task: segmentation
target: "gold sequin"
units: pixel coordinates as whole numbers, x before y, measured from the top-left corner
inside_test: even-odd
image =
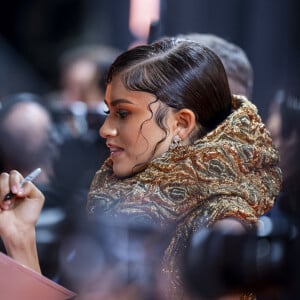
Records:
[[[166,275],[170,283],[169,299],[179,299],[182,295],[182,284],[178,268],[178,260],[182,252],[186,248],[190,234],[203,226],[207,227],[211,226],[218,220],[228,217],[234,217],[250,223],[256,222],[258,217],[271,208],[281,186],[281,172],[278,166],[278,152],[274,147],[269,133],[262,122],[254,105],[243,97],[235,96],[233,102],[234,110],[228,118],[214,130],[192,145],[178,147],[165,153],[151,162],[145,170],[129,178],[119,179],[112,174],[112,161],[108,159],[96,174],[90,188],[87,205],[88,215],[101,214],[115,218],[124,215],[133,222],[136,220],[155,223],[162,229],[176,227],[165,253],[161,272]],[[250,295],[240,299],[256,299]]]

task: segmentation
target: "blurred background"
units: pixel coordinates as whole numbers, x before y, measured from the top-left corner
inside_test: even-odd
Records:
[[[267,105],[277,89],[298,79],[300,42],[298,38],[300,29],[298,15],[300,4],[298,0],[225,0],[187,0],[183,1],[167,0],[13,0],[2,2],[0,13],[0,96],[25,90],[42,94],[58,89],[59,59],[64,52],[71,48],[88,44],[105,44],[124,50],[136,43],[146,40],[149,30],[149,23],[160,19],[161,23],[156,32],[157,36],[182,34],[194,32],[209,33],[214,33],[238,45],[245,50],[253,66],[254,76],[253,102],[257,104],[262,116],[266,115]]]

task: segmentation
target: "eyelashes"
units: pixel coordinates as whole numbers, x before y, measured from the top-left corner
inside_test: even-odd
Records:
[[[119,118],[124,119],[131,113],[129,111],[121,109],[118,110],[117,109],[115,113]],[[109,115],[110,114],[110,110],[106,110],[103,112],[107,115]]]
[[[121,119],[125,119],[129,114],[129,112],[125,110],[119,110],[115,113],[117,113]]]

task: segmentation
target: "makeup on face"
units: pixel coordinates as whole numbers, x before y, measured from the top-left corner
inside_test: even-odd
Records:
[[[156,111],[160,108],[160,102],[154,95],[147,92],[130,90],[125,87],[120,79],[116,76],[112,81],[107,88],[105,100],[108,108],[108,115],[100,131],[101,136],[106,139],[106,143],[111,152],[110,158],[113,160],[113,170],[116,176],[125,177],[137,172],[142,169],[150,160],[168,150],[170,141],[166,138],[170,133],[164,130],[158,126],[155,116]],[[167,117],[165,125],[170,128]]]

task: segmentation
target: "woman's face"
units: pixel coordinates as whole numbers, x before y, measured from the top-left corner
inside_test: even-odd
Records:
[[[145,163],[167,151],[176,128],[175,113],[170,110],[167,114],[165,121],[166,126],[170,129],[165,140],[159,144],[153,157],[153,151],[159,141],[165,138],[166,134],[156,123],[154,116],[159,106],[160,101],[156,101],[156,97],[152,94],[145,92],[127,90],[118,76],[116,76],[107,87],[105,99],[109,112],[107,117],[103,125],[100,129],[100,135],[106,139],[106,143],[111,152],[110,157],[113,162],[113,171],[116,176],[121,177],[129,176],[141,170],[145,167]]]

